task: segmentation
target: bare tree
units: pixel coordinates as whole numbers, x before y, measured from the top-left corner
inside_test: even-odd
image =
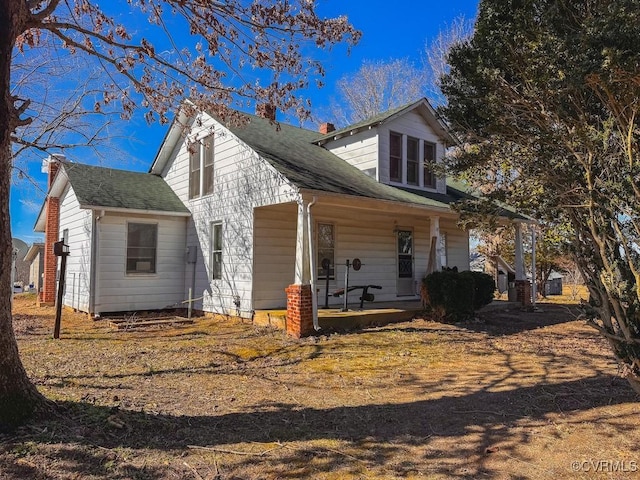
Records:
[[[421,68],[417,67],[407,58],[384,61],[364,61],[358,72],[342,77],[337,83],[338,98],[331,101],[331,116],[337,125],[346,125],[361,121],[393,108],[412,102],[424,96],[426,81],[424,72]]]
[[[130,119],[135,110],[141,110],[148,121],[167,122],[171,114],[189,97],[192,111],[203,109],[226,118],[233,116],[230,106],[245,106],[254,101],[270,104],[276,108],[295,112],[302,118],[309,116],[309,103],[297,93],[325,71],[313,55],[313,48],[327,48],[342,41],[352,45],[361,35],[342,17],[322,19],[316,15],[315,2],[304,0],[287,2],[276,0],[211,2],[207,0],[148,0],[126,3],[128,26],[103,11],[97,0],[0,0],[0,209],[0,430],[15,426],[48,404],[29,380],[20,361],[12,324],[10,305],[11,236],[9,212],[9,188],[14,155],[33,148],[42,151],[71,146],[75,140],[90,145],[100,133],[100,123],[85,121],[87,112],[112,114],[117,111],[125,119]],[[37,94],[39,66],[53,58],[66,60],[55,68],[72,66],[73,59],[100,74],[86,89],[68,92],[61,77],[47,78],[48,84],[58,84],[60,91],[67,91],[67,111],[51,106],[46,97]],[[137,20],[148,21],[147,39],[135,26]],[[38,121],[36,112],[48,112],[45,126],[34,127]],[[180,44],[173,34],[179,31],[183,38]]]
[[[565,279],[564,286],[568,287],[571,300],[577,300],[580,292],[580,287],[585,283],[579,266],[575,260],[569,256],[564,256],[559,261],[559,265]]]
[[[474,29],[474,19],[468,19],[464,15],[460,15],[448,24],[446,24],[441,28],[436,36],[425,43],[425,64],[426,92],[431,102],[435,105],[441,105],[446,101],[440,89],[442,77],[449,73],[449,63],[448,56],[450,51],[453,46],[466,41],[472,37]]]
[[[367,119],[380,113],[412,102],[426,96],[436,106],[445,103],[440,88],[440,78],[449,71],[448,54],[451,47],[467,40],[472,37],[474,21],[463,16],[459,16],[450,23],[443,26],[435,37],[425,43],[424,59],[421,65],[416,65],[408,58],[384,60],[365,60],[358,71],[343,77],[335,84],[338,94],[337,98],[332,99],[327,116],[337,125],[343,126]]]

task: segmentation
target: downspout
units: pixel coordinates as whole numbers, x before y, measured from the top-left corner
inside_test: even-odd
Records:
[[[308,240],[309,263],[310,273],[310,282],[312,298],[312,307],[313,325],[315,332],[320,330],[318,319],[318,308],[316,290],[316,264],[315,260],[316,258],[314,249],[313,220],[311,212],[311,207],[317,202],[317,197],[313,196],[312,201],[307,206],[307,218],[308,226],[307,224]]]
[[[98,234],[98,222],[105,214],[104,210],[99,213],[93,211],[92,228],[91,251],[90,267],[89,302],[89,313],[96,316],[95,305],[97,282]]]

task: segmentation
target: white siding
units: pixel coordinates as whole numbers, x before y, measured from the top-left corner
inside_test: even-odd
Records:
[[[325,145],[327,149],[331,152],[357,168],[369,174],[374,178],[378,179],[378,151],[377,138],[375,129],[369,129],[330,142]]]
[[[455,221],[441,218],[440,225],[441,232],[446,233],[447,261],[447,267],[457,267],[459,271],[470,270],[469,249],[469,237],[468,232],[457,227]]]
[[[285,288],[292,284],[294,279],[296,244],[297,204],[288,204],[278,206],[255,209],[254,273],[254,297],[254,309],[284,308],[286,303]]]
[[[173,307],[185,307],[180,303],[184,300],[185,244],[186,218],[178,217],[139,215],[120,215],[107,212],[98,222],[99,239],[98,244],[99,259],[97,267],[96,303],[95,313],[161,309]],[[126,274],[127,222],[152,223],[158,225],[156,274]]]
[[[380,285],[383,289],[370,291],[375,295],[376,301],[393,301],[397,299],[396,281],[397,271],[395,227],[414,229],[414,270],[416,274],[413,280],[418,280],[418,272],[423,264],[425,270],[428,257],[428,238],[429,226],[428,219],[420,220],[408,217],[362,211],[324,209],[319,206],[314,213],[316,222],[333,222],[335,226],[336,240],[335,254],[336,270],[335,280],[330,282],[330,291],[343,287],[347,259],[359,258],[363,265],[360,271],[350,271],[349,285],[363,285],[367,284]],[[324,303],[325,284],[320,286],[320,303]],[[341,304],[343,299],[330,296],[330,303]],[[356,301],[360,295],[355,292],[350,294],[351,301]]]
[[[81,210],[75,194],[72,188],[68,187],[61,200],[60,207],[60,215],[59,234],[62,239],[64,230],[68,230],[68,242],[70,254],[67,258],[66,274],[63,304],[81,311],[88,312],[89,308],[90,267],[91,261],[91,239],[92,219],[91,210]]]
[[[185,143],[181,142],[172,154],[164,173],[165,179],[193,214],[187,228],[187,247],[197,248],[197,261],[195,265],[188,265],[184,287],[185,293],[192,287],[194,299],[202,297],[193,307],[207,311],[228,314],[237,314],[248,317],[252,315],[254,244],[254,209],[262,206],[290,202],[298,198],[297,190],[290,185],[286,179],[225,128],[207,118],[197,135],[202,136],[214,130],[214,194],[194,199],[188,199],[188,168],[189,154]],[[223,234],[223,247],[222,252],[223,274],[221,279],[210,280],[210,240],[211,222],[222,222]]]
[[[39,292],[42,285],[42,278],[44,257],[43,250],[39,251],[31,262],[29,272],[29,284],[34,286],[36,292]]]
[[[368,211],[344,209],[340,210],[324,208],[319,204],[314,210],[314,222],[319,223],[334,223],[336,236],[335,260],[337,265],[335,280],[330,281],[330,292],[344,286],[345,264],[347,259],[359,258],[363,265],[360,271],[350,271],[350,285],[359,285],[370,284],[383,286],[381,290],[371,290],[377,301],[392,301],[397,300],[396,280],[397,276],[397,244],[396,229],[413,231],[414,249],[414,279],[415,291],[419,294],[420,282],[426,273],[429,256],[430,242],[430,221],[427,212],[424,216],[383,214]],[[447,234],[449,257],[460,270],[468,269],[468,244],[466,232],[458,229],[453,221],[440,219],[441,230]],[[324,304],[325,281],[318,283],[320,305]],[[330,304],[341,304],[343,299],[330,296]],[[350,297],[353,302],[358,299],[357,291]]]

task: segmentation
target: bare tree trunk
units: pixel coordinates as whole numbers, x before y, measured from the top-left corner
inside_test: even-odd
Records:
[[[0,0],[0,225],[0,431],[8,430],[22,423],[47,404],[46,400],[30,381],[20,360],[12,323],[11,304],[12,287],[11,282],[12,242],[9,208],[9,200],[12,158],[11,153],[11,136],[17,125],[17,112],[14,106],[14,100],[10,95],[10,76],[12,52],[19,28],[28,14],[25,1]]]

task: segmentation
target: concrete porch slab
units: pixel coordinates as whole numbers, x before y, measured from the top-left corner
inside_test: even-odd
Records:
[[[375,326],[411,320],[423,311],[421,300],[403,300],[405,301],[365,303],[364,307],[361,311],[359,302],[350,303],[348,311],[343,312],[340,307],[333,307],[326,309],[318,308],[318,320],[321,328],[325,331],[338,331],[351,330],[368,326]],[[253,320],[257,325],[273,327],[284,330],[286,323],[286,310],[260,310],[255,312]],[[318,333],[323,334],[322,330]]]

